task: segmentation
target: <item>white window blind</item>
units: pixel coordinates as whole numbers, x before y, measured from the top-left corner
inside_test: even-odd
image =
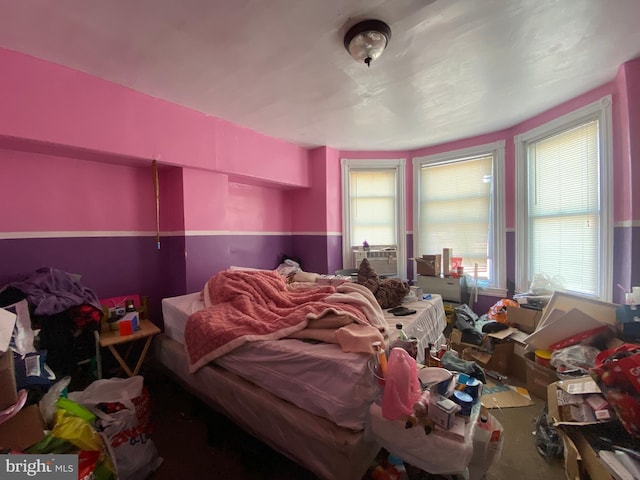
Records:
[[[380,170],[359,170],[353,169],[349,171],[350,193],[350,214],[351,240],[352,246],[361,246],[365,240],[371,245],[397,245],[396,227],[397,223],[396,214],[397,210],[396,201],[397,196],[396,187],[396,169]]]
[[[491,280],[491,253],[492,197],[492,190],[494,182],[493,165],[493,155],[484,155],[476,158],[462,159],[451,162],[422,166],[420,183],[419,254],[432,254],[441,253],[443,248],[452,248],[454,257],[462,257],[465,273],[474,274],[474,264],[478,263],[478,279]]]
[[[574,128],[529,144],[527,149],[528,155],[528,221],[529,269],[530,275],[541,274],[557,278],[566,290],[597,296],[599,292],[600,226],[601,221],[599,187],[600,183],[599,132],[599,122],[594,120]]]

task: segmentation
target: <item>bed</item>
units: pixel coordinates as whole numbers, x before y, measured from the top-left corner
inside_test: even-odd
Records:
[[[189,356],[185,347],[185,331],[189,317],[206,308],[202,291],[161,300],[165,329],[155,342],[155,358],[190,391],[254,436],[323,479],[361,479],[381,447],[365,432],[371,403],[379,396],[379,388],[371,372],[368,354],[343,352],[339,345],[291,338],[251,341],[243,344],[192,372]],[[445,326],[445,316],[441,297],[434,296],[433,300],[408,304],[417,314],[398,318],[386,312],[383,317],[393,336],[396,322],[402,322],[406,332],[418,338],[420,345],[439,342]]]

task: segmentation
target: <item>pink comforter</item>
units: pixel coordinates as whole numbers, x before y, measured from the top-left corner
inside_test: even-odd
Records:
[[[248,341],[280,339],[304,329],[309,320],[320,318],[330,313],[349,316],[355,323],[369,324],[367,318],[360,308],[350,303],[339,303],[325,300],[337,291],[334,286],[323,286],[310,289],[289,290],[284,279],[277,272],[228,270],[217,273],[207,284],[212,305],[193,314],[188,319],[185,330],[185,343],[192,373],[216,358],[238,347]]]

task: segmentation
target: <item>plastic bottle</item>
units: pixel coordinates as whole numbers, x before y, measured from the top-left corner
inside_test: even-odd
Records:
[[[403,324],[401,323],[396,323],[396,330],[398,334],[398,339],[403,341],[407,341],[410,339],[409,338],[406,334],[403,329]]]
[[[372,343],[374,351],[374,372],[378,379],[378,381],[383,383],[386,377],[387,373],[387,357],[381,341],[377,341]]]

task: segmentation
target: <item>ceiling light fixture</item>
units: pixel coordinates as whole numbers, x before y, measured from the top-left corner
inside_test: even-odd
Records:
[[[349,29],[344,38],[344,46],[353,58],[357,61],[365,64],[370,67],[371,62],[379,57],[385,49],[391,37],[391,31],[389,26],[384,22],[377,20],[366,20],[356,24]]]

